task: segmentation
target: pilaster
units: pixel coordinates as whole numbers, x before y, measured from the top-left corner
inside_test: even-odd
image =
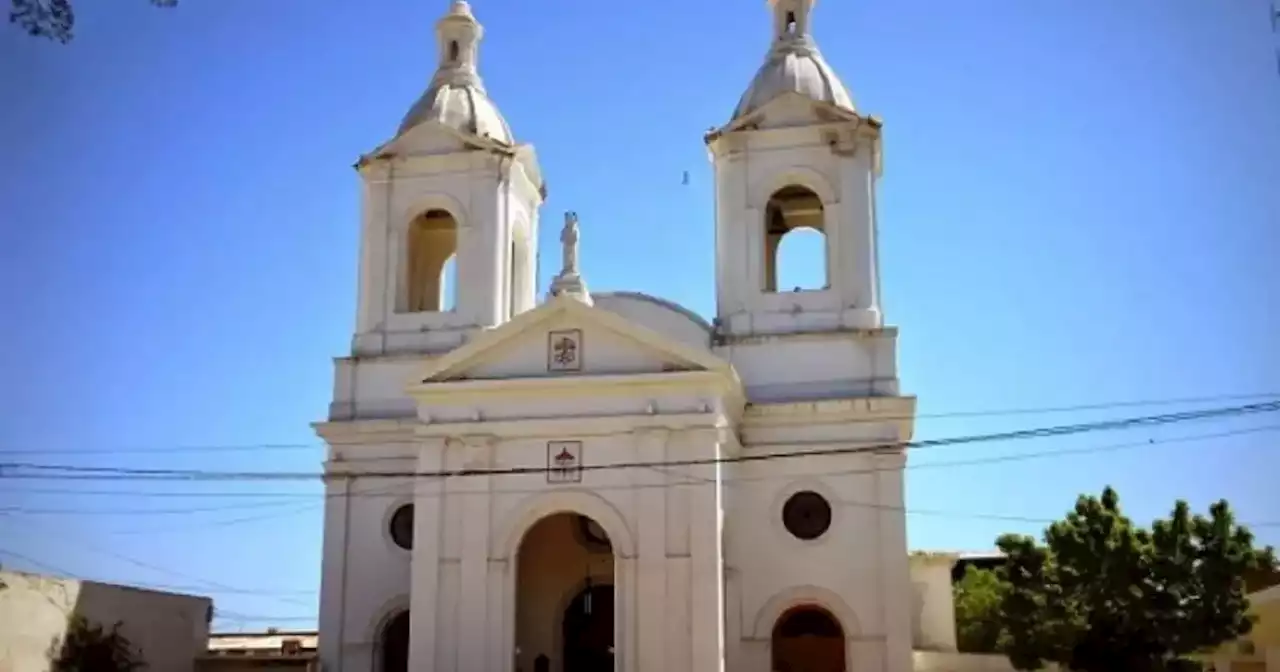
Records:
[[[448,646],[440,646],[437,612],[439,605],[441,563],[439,552],[442,533],[443,479],[418,477],[414,483],[414,546],[411,564],[411,591],[410,602],[411,624],[409,663],[410,669],[437,669],[437,656]],[[420,444],[417,462],[417,473],[439,472],[443,466],[444,444],[443,439],[425,439]]]
[[[460,596],[457,602],[457,625],[458,671],[485,670],[492,666],[489,657],[496,654],[489,636],[489,593],[499,591],[502,584],[490,582],[489,546],[493,476],[483,473],[492,467],[496,438],[489,436],[466,436],[451,444],[450,466],[482,472],[453,480],[446,487],[452,510],[467,523],[461,529],[459,573]]]
[[[683,469],[696,484],[689,486],[690,577],[692,655],[691,669],[700,672],[724,672],[724,571],[721,487],[721,467],[717,462]],[[682,451],[696,459],[719,460],[722,454],[717,427],[685,432]]]
[[[902,469],[905,465],[905,454],[897,452],[876,455],[874,460],[877,500],[881,507],[877,515],[878,525],[882,621],[885,646],[884,661],[884,672],[909,672],[912,668],[912,622],[910,613],[912,590],[907,544]]]
[[[667,485],[672,478],[658,469],[633,469],[633,481],[637,488],[635,503],[635,518],[637,525],[637,570],[636,574],[638,603],[632,611],[638,617],[637,629],[638,669],[642,672],[664,672],[667,668],[666,653],[668,616],[666,523],[667,519]],[[663,427],[637,431],[635,435],[637,461],[647,463],[661,463],[667,460],[667,445],[671,432]]]

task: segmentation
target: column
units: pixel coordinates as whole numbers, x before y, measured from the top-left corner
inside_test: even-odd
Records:
[[[666,608],[665,613],[666,655],[666,669],[670,672],[693,672],[692,661],[693,636],[691,631],[692,625],[690,526],[690,508],[691,496],[698,486],[689,484],[673,484],[663,490],[665,497]],[[687,438],[681,434],[669,438],[667,453],[669,461],[689,455]],[[667,470],[678,475],[672,478],[673,483],[688,480],[685,468]]]
[[[411,589],[410,604],[411,622],[409,667],[416,670],[435,669],[438,637],[437,611],[439,603],[440,546],[443,500],[443,480],[438,478],[416,477],[414,484],[414,545],[411,564]],[[422,443],[419,449],[417,473],[440,471],[443,460],[444,439],[432,439]]]
[[[674,478],[656,469],[637,469],[632,471],[637,490],[635,518],[637,525],[636,593],[638,601],[633,611],[638,620],[637,627],[638,667],[641,672],[663,672],[667,671],[666,649],[667,603],[666,489],[665,484]],[[647,463],[660,463],[665,461],[669,430],[661,429],[638,430],[635,436],[637,461]]]

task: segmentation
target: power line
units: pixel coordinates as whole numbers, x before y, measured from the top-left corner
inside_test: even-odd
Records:
[[[1151,438],[1141,441],[983,458],[910,465],[906,469],[946,468],[1105,452],[1205,440],[1280,430],[1279,425],[1237,429],[1213,433],[1160,439]],[[871,503],[842,502],[850,506],[901,511],[909,515],[926,515],[1041,523],[1052,523],[1052,519],[1004,515],[916,509]],[[715,483],[714,479],[686,473],[674,473],[663,467],[650,467],[668,475],[686,479],[685,483],[656,483],[602,484],[594,489],[604,491],[664,488],[682,484]],[[203,525],[183,525],[182,530],[199,530],[219,525],[284,517],[318,508],[321,502],[307,502],[300,508],[258,516],[216,522]],[[356,498],[401,497],[414,493],[394,487],[375,492],[335,495]],[[823,471],[822,476],[845,476],[897,470],[897,468],[868,467],[845,470]],[[731,477],[721,481],[725,488],[747,482],[776,479],[777,475]],[[542,491],[546,488],[494,489],[490,494],[530,494]],[[1277,527],[1280,523],[1263,521],[1240,523],[1249,527]],[[153,533],[165,530],[149,527],[131,533]],[[414,496],[430,498],[439,497],[441,492]],[[69,516],[81,512],[74,510],[64,510]],[[280,503],[264,503],[260,506],[273,506]],[[412,488],[411,483],[399,487]],[[27,513],[19,509],[16,513]]]
[[[1193,397],[1141,399],[1054,406],[946,411],[849,420],[848,423],[875,423],[899,420],[938,420],[1038,415],[1148,407],[1217,403],[1279,398],[1280,391],[1267,393],[1233,394]],[[222,444],[203,444],[160,446],[132,446],[60,449],[40,448],[0,448],[0,456],[31,455],[80,455],[171,454],[210,452],[313,450],[324,450],[327,446],[322,442],[298,442],[290,443]]]
[[[220,583],[137,559],[110,549],[101,547],[81,539],[73,541],[67,541],[92,552],[118,560],[152,572],[157,572],[188,581],[194,581],[204,586],[201,590],[208,592],[219,591],[230,593],[246,594],[250,591]],[[305,606],[311,606],[312,602],[299,600],[288,596],[259,593],[264,597],[283,602]],[[22,522],[7,518],[0,518],[6,522]],[[67,573],[58,572],[67,576],[75,576]]]
[[[581,471],[593,471],[661,467],[689,467],[747,463],[764,461],[875,453],[1003,441],[1008,441],[1119,430],[1280,411],[1280,400],[1262,403],[1056,426],[916,441],[739,455],[728,457],[698,458],[657,462],[622,462],[578,466]],[[321,474],[313,472],[243,472],[178,469],[147,469],[116,467],[94,467],[29,463],[0,463],[0,478],[19,478],[34,479],[167,481],[178,480],[207,481],[337,480],[355,477],[365,479],[388,478],[437,478],[542,474],[553,472],[553,467],[511,467],[499,469],[463,469],[428,471],[366,471],[353,474]]]
[[[1280,431],[1280,425],[1266,425],[1202,434],[1164,438],[1152,438],[1129,442],[959,460],[937,461],[904,465],[903,470],[956,468],[1108,452],[1173,444],[1196,442],[1258,433]],[[273,506],[277,504],[296,504],[299,498],[322,500],[333,498],[395,498],[413,494],[410,483],[400,486],[410,490],[393,488],[380,492],[313,493],[287,492],[260,492],[226,491],[200,492],[117,490],[85,490],[73,488],[38,488],[10,489],[6,491],[36,494],[184,498],[231,497],[291,498],[295,501],[275,502],[261,502],[250,506]],[[867,467],[847,470],[823,470],[820,475],[829,476],[877,473],[883,471],[897,471],[899,467]],[[667,484],[624,483],[595,485],[596,490],[622,490],[667,487]],[[721,481],[727,485],[738,483],[774,479],[777,475],[723,477]],[[530,494],[543,491],[546,488],[490,489],[493,494]],[[68,515],[97,511],[101,509],[63,510]],[[305,510],[309,510],[320,501],[306,503]],[[420,496],[433,497],[440,493],[427,493]],[[15,513],[31,512],[18,509]],[[293,515],[291,511],[279,515]]]
[[[54,575],[69,577],[73,577],[72,573],[66,571],[58,567],[51,565],[14,551],[5,549],[0,549],[0,556],[6,556],[15,558],[36,568]]]
[[[127,581],[115,581],[85,578],[13,550],[0,547],[0,557],[11,557],[50,574],[74,580],[168,592],[211,592],[207,586],[200,586]],[[315,595],[318,591],[314,590],[290,591],[280,591],[260,589],[220,589],[215,592],[222,594],[267,595]]]
[[[81,508],[72,509],[68,508],[45,509],[20,507],[0,507],[0,516],[16,513],[28,515],[79,515],[102,516],[157,515],[187,515],[204,513],[293,506],[296,502],[290,501],[279,501],[275,502],[256,502],[213,506],[164,509],[133,508],[129,509]]]

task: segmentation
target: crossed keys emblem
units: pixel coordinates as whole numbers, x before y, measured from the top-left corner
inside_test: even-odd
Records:
[[[572,338],[566,336],[558,339],[553,346],[553,357],[556,364],[560,366],[568,366],[572,364],[576,361],[577,353],[577,345]]]

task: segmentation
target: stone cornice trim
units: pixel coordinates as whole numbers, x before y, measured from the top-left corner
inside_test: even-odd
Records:
[[[549,418],[520,418],[496,420],[423,424],[415,428],[418,437],[451,437],[463,435],[487,434],[499,438],[553,438],[605,436],[629,434],[634,432],[658,429],[670,431],[699,430],[718,430],[728,425],[728,419],[719,412],[636,415],[569,416]]]
[[[626,395],[659,394],[697,389],[732,398],[740,398],[740,392],[736,381],[721,371],[675,371],[677,372],[567,376],[546,376],[530,378],[461,380],[426,383],[410,386],[408,392],[422,405],[436,405],[455,406],[488,402],[496,399],[531,398],[545,399],[549,397],[568,398]]]
[[[373,443],[406,443],[415,441],[414,429],[419,423],[416,417],[392,419],[364,419],[341,421],[324,421],[312,423],[312,427],[320,437],[333,447]]]

